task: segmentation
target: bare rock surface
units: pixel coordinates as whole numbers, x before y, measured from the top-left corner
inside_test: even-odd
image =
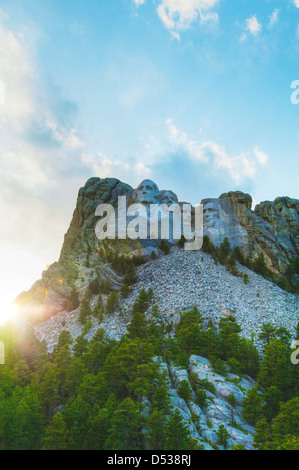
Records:
[[[244,267],[239,266],[239,270],[248,274],[249,284],[244,284],[243,280],[230,274],[224,266],[218,264],[208,255],[201,252],[186,252],[177,248],[173,248],[170,254],[150,261],[138,268],[138,282],[134,285],[128,299],[121,300],[119,309],[112,316],[105,316],[101,324],[93,319],[93,327],[88,334],[90,338],[99,327],[104,328],[108,336],[119,340],[126,331],[126,326],[130,320],[133,305],[141,289],[153,289],[155,304],[159,307],[162,320],[171,325],[173,331],[180,319],[182,313],[196,305],[206,320],[212,320],[216,325],[222,317],[232,314],[242,328],[244,337],[250,338],[252,333],[258,335],[263,324],[269,322],[278,327],[286,327],[292,334],[299,319],[299,299],[298,295],[285,292],[276,285]],[[60,332],[67,328],[75,339],[81,332],[81,327],[77,320],[79,311],[69,312],[62,312],[46,321],[39,324],[35,327],[37,335],[40,339],[46,339],[50,345],[56,344]],[[97,298],[93,298],[91,305],[95,305]],[[148,314],[150,319],[150,308]]]

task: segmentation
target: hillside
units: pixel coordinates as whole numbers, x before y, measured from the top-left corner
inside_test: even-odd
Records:
[[[116,179],[110,178],[91,178],[79,192],[77,203],[70,226],[66,234],[58,262],[53,264],[42,275],[42,279],[36,282],[29,291],[21,294],[17,300],[23,314],[29,321],[38,322],[65,310],[74,290],[83,295],[87,284],[93,278],[97,278],[100,282],[108,278],[118,286],[121,281],[116,279],[113,273],[107,271],[107,257],[122,256],[128,258],[142,255],[149,259],[153,251],[158,255],[162,253],[160,240],[149,239],[145,240],[98,240],[95,231],[99,218],[95,215],[97,207],[101,204],[109,204],[117,211],[119,197],[126,196],[127,205],[137,202],[147,207],[151,204],[166,205],[176,204],[179,209],[183,204],[172,191],[161,191],[153,181],[145,180],[135,189]],[[268,202],[262,203],[253,211],[252,206],[252,197],[237,191],[224,194],[218,199],[202,199],[204,218],[203,234],[218,248],[228,239],[231,247],[239,249],[248,266],[254,267],[262,259],[263,271],[275,282],[291,291],[298,289],[299,276],[298,269],[299,249],[299,200],[287,198],[278,198],[272,203]],[[169,246],[175,246],[177,241],[168,241]]]
[[[248,284],[244,283],[243,279],[232,275],[223,265],[216,264],[211,256],[200,251],[186,252],[178,248],[172,248],[171,254],[147,262],[137,268],[138,280],[133,286],[127,299],[120,300],[120,307],[111,315],[106,315],[101,323],[93,318],[93,326],[86,336],[91,337],[100,325],[110,338],[119,340],[126,331],[126,326],[130,319],[133,305],[141,290],[153,289],[155,303],[159,308],[162,320],[173,328],[179,321],[182,313],[195,305],[207,321],[211,319],[216,326],[220,318],[233,314],[241,326],[246,337],[250,338],[252,333],[259,335],[262,324],[270,322],[279,327],[284,327],[293,333],[299,318],[299,307],[298,296],[284,291],[274,284],[243,266],[239,266],[240,271],[248,274],[249,280]],[[65,329],[69,330],[74,339],[81,334],[82,326],[78,321],[79,309],[70,312],[62,311],[45,322],[38,324],[35,328],[37,336],[40,340],[46,340],[51,350],[55,345],[61,332]],[[90,304],[94,307],[97,301],[97,296],[93,296]],[[86,290],[89,283],[85,278]],[[108,296],[103,294],[104,302]]]
[[[238,192],[226,193],[218,199],[204,199],[204,245],[199,251],[184,251],[184,241],[153,239],[99,240],[94,233],[98,218],[94,215],[98,204],[108,204],[118,210],[119,196],[126,195],[128,203],[182,205],[173,191],[161,191],[153,181],[146,180],[134,189],[116,179],[92,178],[80,189],[76,208],[57,263],[53,263],[29,291],[18,296],[19,317],[7,327],[18,332],[16,341],[10,331],[4,333],[9,339],[13,353],[3,380],[5,384],[3,415],[3,446],[7,448],[120,449],[206,449],[292,449],[298,447],[298,434],[293,417],[298,414],[298,367],[291,362],[292,342],[298,336],[299,300],[296,291],[299,276],[298,263],[299,204],[297,200],[283,198],[260,204],[253,212],[251,196]],[[18,426],[34,401],[38,433],[23,444],[23,434],[30,428],[31,412],[22,422],[22,432],[9,440],[11,426]],[[11,412],[19,401],[20,386],[24,392],[24,413]],[[29,372],[24,379],[22,370]]]

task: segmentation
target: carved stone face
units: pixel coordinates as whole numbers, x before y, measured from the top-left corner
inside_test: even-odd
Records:
[[[215,204],[211,202],[204,206],[203,214],[204,218],[204,222],[207,227],[213,227],[217,222],[217,221],[219,218],[218,210]]]
[[[144,180],[138,187],[136,191],[137,197],[137,201],[142,204],[155,204],[158,202],[158,198],[160,194],[159,188],[158,187],[153,181],[149,180]]]
[[[173,204],[177,204],[178,203],[178,199],[176,195],[171,191],[162,190],[160,196],[160,204],[166,204],[169,206]]]

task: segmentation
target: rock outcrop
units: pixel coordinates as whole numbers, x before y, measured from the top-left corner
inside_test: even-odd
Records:
[[[73,291],[77,291],[82,299],[90,282],[96,277],[103,280],[108,278],[116,288],[122,283],[111,270],[102,255],[110,251],[121,255],[132,256],[136,254],[151,255],[152,251],[159,255],[161,240],[154,240],[149,236],[143,240],[124,239],[120,240],[98,240],[95,229],[100,217],[96,217],[96,208],[101,204],[110,204],[117,210],[119,196],[127,196],[127,204],[140,204],[144,206],[147,214],[150,203],[160,207],[163,203],[166,209],[174,203],[178,211],[183,205],[172,191],[160,190],[154,182],[145,179],[136,190],[114,178],[91,178],[79,192],[77,203],[70,226],[65,237],[59,260],[42,274],[42,279],[36,282],[29,292],[21,294],[17,302],[38,321],[58,313],[66,309]],[[204,221],[203,234],[208,236],[215,245],[219,246],[227,236],[232,246],[239,246],[245,255],[254,260],[260,253],[264,253],[268,268],[276,275],[284,274],[291,261],[299,254],[299,201],[285,197],[277,199],[273,202],[263,202],[252,211],[252,196],[237,191],[224,194],[218,199],[204,199],[202,203],[204,208]],[[169,244],[175,244],[176,240],[170,230]]]
[[[213,446],[217,446],[218,442],[218,437],[217,433],[221,425],[224,425],[229,434],[228,447],[230,449],[234,446],[239,445],[243,446],[247,450],[253,450],[253,446],[254,428],[246,422],[242,417],[242,402],[247,392],[257,385],[250,377],[245,377],[241,378],[235,374],[230,374],[226,377],[215,373],[210,362],[205,358],[192,355],[189,360],[188,370],[172,365],[168,366],[158,358],[154,360],[159,366],[161,373],[167,376],[168,390],[172,406],[180,412],[181,416],[189,430],[191,437],[196,440],[202,445],[205,450],[213,450]],[[187,402],[179,396],[178,389],[182,381],[187,381],[192,392],[192,399]],[[213,393],[207,389],[205,391],[207,397],[205,406],[199,406],[196,402],[196,390],[202,390],[205,382],[207,387],[213,389]],[[233,394],[236,400],[236,405],[232,406],[228,403],[229,397]],[[191,374],[195,380],[195,384],[191,385],[189,378]]]
[[[153,289],[155,303],[159,309],[160,320],[169,326],[170,335],[174,331],[180,320],[182,312],[186,311],[196,306],[203,316],[206,324],[211,321],[217,326],[220,319],[232,314],[243,329],[242,334],[250,340],[252,333],[257,338],[264,323],[271,323],[278,328],[285,327],[295,337],[295,328],[298,322],[299,314],[299,307],[298,296],[284,291],[276,285],[245,267],[238,266],[240,270],[248,275],[248,284],[244,284],[243,279],[232,275],[226,268],[220,264],[216,265],[212,257],[199,251],[186,252],[174,246],[169,254],[150,261],[137,268],[138,281],[132,287],[129,295],[126,299],[122,299],[118,308],[113,315],[105,315],[101,324],[96,318],[92,318],[92,326],[87,335],[88,340],[92,338],[98,328],[104,328],[108,337],[118,340],[127,332],[127,325],[131,319],[133,306],[141,290]],[[35,328],[38,339],[47,341],[50,351],[54,347],[62,330],[67,329],[75,340],[81,334],[82,326],[78,321],[78,309],[71,312],[62,311],[44,322],[37,324]],[[91,310],[97,304],[97,295],[90,300]],[[106,301],[106,295],[102,294],[103,300]],[[259,348],[257,340],[255,345]]]

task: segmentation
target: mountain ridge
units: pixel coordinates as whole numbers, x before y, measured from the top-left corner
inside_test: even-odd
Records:
[[[98,240],[95,234],[95,228],[98,218],[94,215],[98,204],[110,204],[117,208],[118,196],[127,196],[129,201],[135,202],[140,196],[142,184],[135,190],[128,185],[115,178],[91,178],[79,192],[76,207],[68,230],[65,235],[59,260],[44,271],[40,280],[36,282],[28,292],[22,293],[16,301],[24,315],[29,314],[36,323],[66,309],[73,291],[85,292],[86,277],[90,282],[97,277],[100,282],[107,279],[107,268],[105,258],[108,254],[115,254],[129,258],[135,256],[146,255],[148,260],[153,250],[158,257],[163,253],[160,248],[161,242],[150,240]],[[237,246],[249,260],[254,261],[262,253],[265,259],[265,264],[271,275],[277,278],[285,273],[293,259],[299,255],[299,201],[285,197],[275,199],[274,203],[264,202],[251,211],[252,199],[250,195],[237,191],[222,194],[219,199],[204,199],[202,203],[213,215],[204,226],[204,232],[216,246],[220,246],[224,239],[228,238],[232,247]],[[148,193],[155,203],[167,196],[167,201],[176,202],[179,198],[171,191],[160,191],[155,183],[145,179],[151,188]],[[299,276],[294,274],[293,278],[297,283]]]

